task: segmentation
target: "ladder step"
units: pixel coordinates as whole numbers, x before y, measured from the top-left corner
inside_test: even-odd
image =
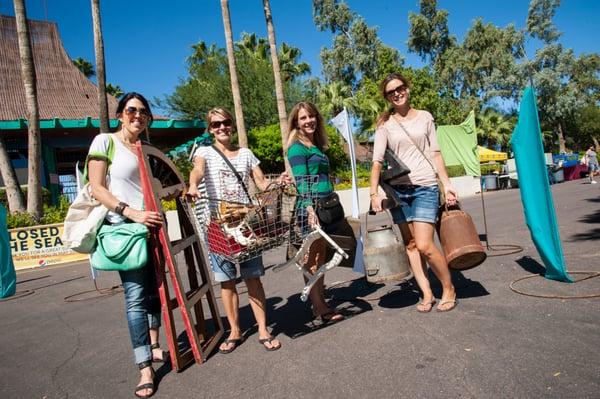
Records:
[[[210,284],[205,284],[192,291],[187,292],[186,295],[188,303],[188,306],[193,306],[197,303],[202,299],[202,297],[206,295],[210,288]]]
[[[190,246],[196,241],[196,237],[194,236],[190,236],[183,239],[175,241],[173,246],[172,244],[172,254],[175,255],[179,253],[183,250]]]

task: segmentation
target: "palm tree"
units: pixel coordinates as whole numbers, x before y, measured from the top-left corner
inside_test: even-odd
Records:
[[[311,69],[309,64],[305,62],[297,62],[302,52],[296,47],[290,46],[285,43],[282,43],[279,58],[282,78],[286,82],[292,81],[297,77],[310,73]]]
[[[275,33],[269,0],[263,0],[263,5],[267,27],[270,51],[274,76],[276,98],[282,142],[282,148],[285,150],[287,144],[288,134],[287,114],[286,110],[284,92],[281,76],[279,60],[277,52]],[[284,157],[286,170],[291,171],[287,158],[288,157]]]
[[[88,61],[80,57],[77,58],[72,60],[73,64],[83,73],[86,78],[89,78],[95,75],[95,73],[93,65]]]
[[[499,112],[492,108],[485,108],[482,113],[477,116],[476,123],[478,136],[483,140],[483,144],[498,144],[502,145],[508,142],[511,133],[514,126],[512,122]]]
[[[345,108],[345,107],[352,111],[353,107],[353,99],[351,87],[340,81],[336,81],[320,87],[317,96],[317,101],[319,108],[327,118],[335,116]]]
[[[11,213],[18,212],[25,212],[25,208],[23,194],[18,182],[15,170],[11,162],[10,157],[6,149],[4,137],[0,134],[0,173],[4,182],[6,189],[8,208]]]
[[[248,141],[245,126],[239,84],[233,44],[232,33],[229,10],[228,0],[221,0],[221,5],[223,22],[226,41],[227,53],[232,90],[232,94],[234,102],[234,107],[238,137],[238,142],[241,147],[248,147]]]
[[[40,220],[42,215],[42,195],[40,174],[41,154],[41,143],[39,117],[39,110],[37,98],[37,92],[35,68],[31,44],[31,39],[24,0],[14,0],[14,5],[18,42],[21,65],[21,74],[25,90],[25,94],[28,113],[28,179],[27,202],[27,210],[35,220]]]
[[[109,132],[109,122],[108,107],[106,91],[105,63],[104,54],[104,45],[101,25],[100,4],[99,5],[100,0],[91,0],[94,37],[94,43],[96,63],[98,94],[100,128],[100,132]]]
[[[114,97],[118,98],[122,96],[125,93],[119,85],[113,85],[110,83],[109,82],[106,86],[106,92]]]
[[[236,48],[241,51],[247,55],[255,58],[260,60],[267,61],[268,55],[267,56],[269,46],[267,42],[264,38],[257,38],[256,33],[249,34],[243,32],[241,40],[235,43]]]

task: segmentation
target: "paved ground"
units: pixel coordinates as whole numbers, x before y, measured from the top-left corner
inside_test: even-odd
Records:
[[[515,279],[544,271],[524,223],[518,190],[487,193],[485,199],[490,244],[520,244],[522,253],[490,257],[481,267],[453,275],[460,301],[458,308],[450,313],[419,314],[413,309],[419,297],[409,284],[368,286],[348,269],[338,268],[327,276],[330,297],[349,317],[341,323],[313,329],[308,308],[298,298],[302,279],[296,269],[277,273],[268,270],[265,279],[271,326],[284,346],[277,352],[266,352],[258,345],[246,296],[242,294],[241,313],[248,340],[230,355],[213,354],[204,365],[194,365],[177,374],[166,367],[159,369],[160,381],[156,397],[169,398],[213,397],[322,398],[404,397],[427,398],[600,398],[600,301],[596,299],[563,300],[537,298],[515,294],[508,286]],[[33,290],[33,294],[15,300],[0,302],[0,346],[4,359],[0,364],[0,398],[130,398],[139,377],[132,358],[123,309],[122,295],[69,303],[63,298],[92,288],[87,265],[81,264],[19,273],[17,291]],[[600,187],[577,181],[552,186],[568,269],[600,271],[598,262],[600,231]],[[573,285],[536,278],[521,282],[519,288],[538,294],[582,295],[600,293],[600,277]],[[480,198],[465,199],[464,208],[469,211],[484,232]],[[115,273],[104,273],[101,286],[118,284]],[[282,253],[268,256],[267,263],[277,263]]]

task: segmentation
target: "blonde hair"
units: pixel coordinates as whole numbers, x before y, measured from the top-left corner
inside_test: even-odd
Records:
[[[232,121],[233,124],[234,120],[234,119],[232,115],[227,109],[220,107],[214,107],[207,112],[206,117],[206,122],[208,126],[211,122],[212,118],[214,115],[218,115],[223,117]]]
[[[299,102],[291,110],[288,120],[288,135],[289,135],[286,149],[290,147],[295,141],[301,141],[302,138],[307,141],[311,141],[305,135],[299,127],[298,120],[298,115],[301,109],[303,109],[311,116],[316,116],[316,128],[313,137],[313,143],[321,150],[325,150],[328,146],[328,137],[325,130],[325,127],[323,118],[316,106],[309,102]]]
[[[407,78],[402,75],[398,73],[390,73],[383,79],[379,86],[380,93],[385,100],[388,101],[386,97],[386,88],[387,84],[394,80],[400,80],[408,88],[410,88],[410,82]],[[394,112],[394,108],[390,106],[390,107],[383,112],[377,119],[376,126],[380,126],[386,122]]]

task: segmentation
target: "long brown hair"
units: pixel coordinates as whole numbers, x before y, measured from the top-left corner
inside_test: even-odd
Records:
[[[410,81],[404,76],[399,73],[390,73],[383,79],[379,86],[380,92],[385,101],[388,101],[386,97],[386,88],[387,84],[394,80],[400,80],[408,88],[410,88]],[[385,123],[390,117],[393,113],[394,109],[391,105],[379,116],[375,125],[379,126]]]
[[[326,132],[323,118],[316,106],[309,102],[299,102],[291,110],[288,120],[288,135],[289,135],[286,149],[290,147],[294,141],[298,141],[300,137],[306,138],[299,127],[298,120],[298,115],[300,110],[303,109],[311,116],[316,116],[316,129],[313,137],[314,143],[320,150],[325,150],[328,146],[328,138]]]

